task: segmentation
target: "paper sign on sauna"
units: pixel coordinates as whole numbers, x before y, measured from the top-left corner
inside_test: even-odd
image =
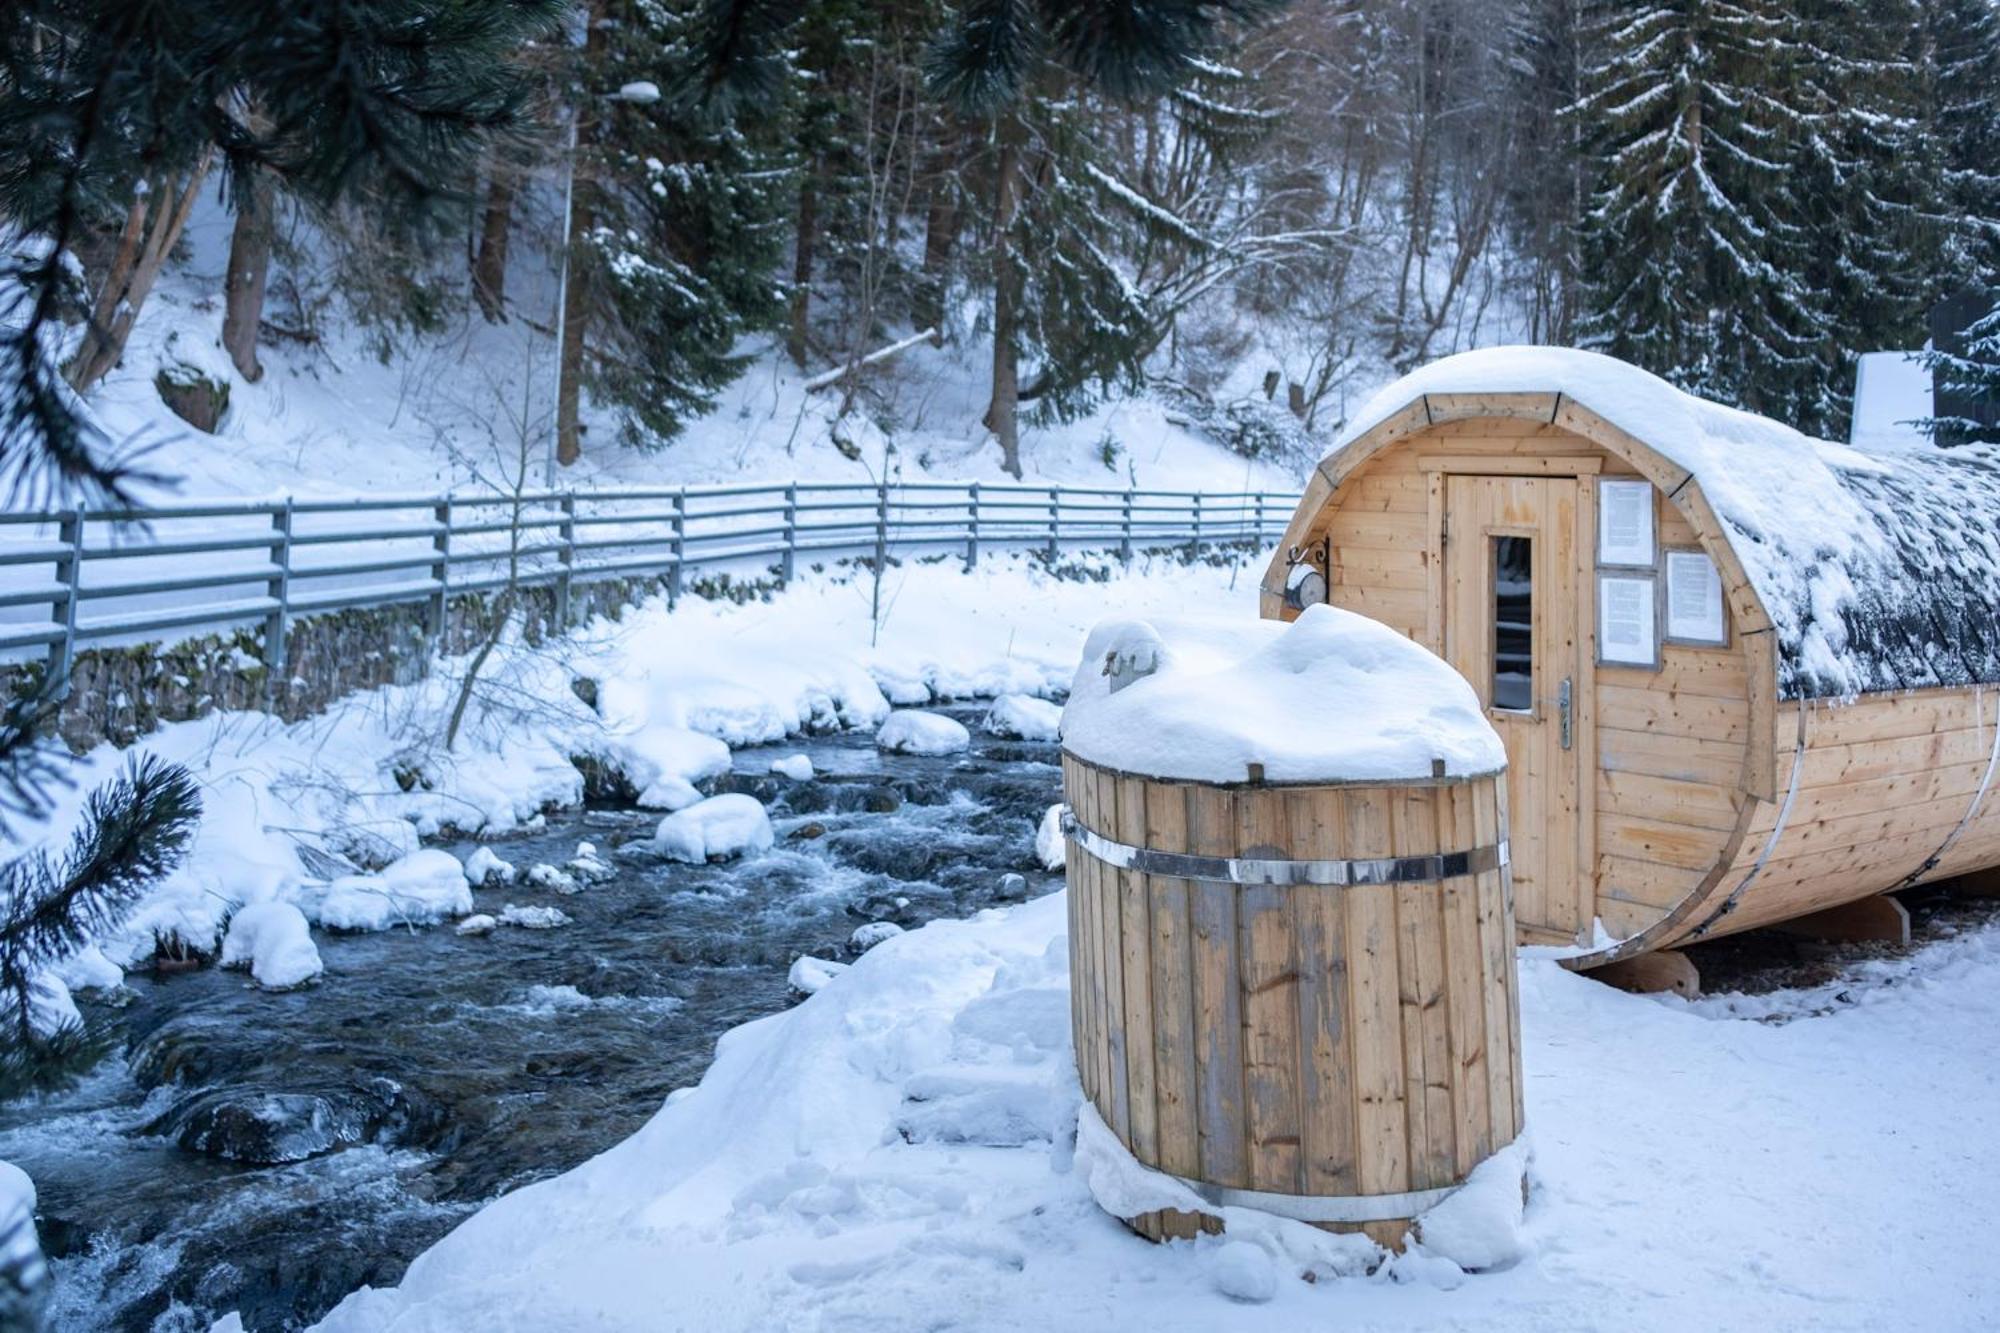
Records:
[[[1598,564],[1651,567],[1655,563],[1652,488],[1651,482],[1607,480],[1600,483],[1599,537]]]
[[[1695,643],[1719,644],[1726,642],[1721,581],[1715,564],[1705,553],[1694,551],[1668,551],[1666,558],[1667,588],[1666,598],[1668,639]]]
[[[1656,626],[1653,579],[1601,574],[1599,578],[1599,640],[1601,661],[1610,663],[1651,666],[1657,662]]]

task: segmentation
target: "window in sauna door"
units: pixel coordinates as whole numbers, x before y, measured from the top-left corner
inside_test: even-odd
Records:
[[[1493,602],[1493,665],[1491,695],[1492,707],[1512,711],[1531,711],[1534,698],[1533,537],[1513,535],[1492,536]]]

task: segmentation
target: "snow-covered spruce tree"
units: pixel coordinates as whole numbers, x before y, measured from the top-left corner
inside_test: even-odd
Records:
[[[1641,5],[1595,3],[1586,19],[1587,58],[1578,110],[1590,132],[1585,149],[1594,186],[1579,227],[1583,298],[1578,327],[1579,342],[1638,364],[1693,392],[1790,420],[1814,413],[1827,375],[1819,311],[1806,280],[1802,251],[1811,238],[1800,224],[1789,151],[1799,113],[1786,99],[1786,25],[1776,0],[1649,0]]]
[[[1924,0],[1919,48],[1927,101],[1925,112],[1927,134],[1939,162],[1950,227],[1946,265],[1951,279],[2000,285],[2000,7],[1991,0]]]
[[[488,136],[515,124],[522,93],[505,53],[549,26],[562,0],[294,0],[278,11],[259,0],[207,0],[179,5],[130,4],[120,0],[15,0],[0,15],[0,209],[19,232],[41,242],[0,274],[10,308],[0,320],[0,356],[11,368],[0,448],[30,437],[67,480],[116,489],[116,470],[85,461],[90,450],[46,363],[45,334],[65,316],[79,273],[87,286],[84,335],[65,368],[70,385],[85,391],[115,365],[144,301],[179,237],[208,171],[219,161],[234,199],[255,200],[273,182],[323,203],[367,190],[378,208],[427,203],[461,182],[461,169]]]
[[[773,325],[783,307],[784,291],[774,275],[783,251],[785,207],[793,173],[777,130],[784,122],[741,121],[728,111],[667,95],[655,101],[616,100],[606,95],[636,84],[656,83],[690,62],[691,4],[684,0],[599,0],[577,76],[578,139],[563,380],[566,400],[582,382],[618,408],[626,441],[643,448],[662,445],[707,407],[744,364],[735,347],[745,332]],[[560,410],[559,459],[567,465],[582,453],[573,400]]]
[[[132,760],[122,776],[92,792],[66,850],[60,857],[34,852],[0,866],[0,1100],[61,1086],[83,1072],[109,1048],[110,1034],[105,1025],[85,1022],[51,1003],[46,972],[87,944],[91,937],[116,926],[152,882],[172,869],[185,853],[199,818],[201,801],[187,770],[147,756]]]
[[[2000,443],[2000,301],[1996,301],[1992,309],[1966,329],[1963,348],[1955,350],[1933,349],[1922,359],[1948,402],[1964,403],[1971,399],[1989,405],[1986,413],[1975,415],[1962,411],[1938,415],[1925,420],[1921,425],[1939,444]]]

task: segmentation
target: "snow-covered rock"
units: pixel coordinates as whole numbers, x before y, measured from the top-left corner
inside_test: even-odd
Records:
[[[476,847],[464,864],[465,877],[474,887],[481,888],[509,885],[515,882],[517,871],[513,864],[503,859],[489,846]]]
[[[517,906],[509,902],[496,917],[497,924],[532,930],[544,930],[570,925],[572,919],[563,911],[552,906],[536,905]]]
[[[464,936],[482,936],[492,933],[499,924],[495,916],[485,913],[477,913],[460,920],[455,927],[455,933]]]
[[[888,752],[933,756],[961,752],[970,746],[970,733],[960,722],[941,714],[911,709],[894,712],[883,724],[876,735],[876,746]]]
[[[848,964],[809,955],[803,955],[795,960],[788,973],[788,985],[794,991],[809,996],[815,994],[848,969]]]
[[[804,781],[812,779],[815,775],[815,767],[810,757],[804,754],[795,754],[790,756],[775,759],[771,762],[770,771],[795,781]]]
[[[71,991],[114,991],[124,983],[124,970],[114,962],[97,945],[90,945],[55,966],[54,973]]]
[[[867,923],[855,929],[850,936],[849,945],[857,953],[864,952],[889,939],[904,933],[904,928],[892,921],[878,921]]]
[[[456,858],[439,849],[421,849],[396,861],[375,875],[343,876],[327,885],[312,908],[319,925],[331,929],[357,931],[381,930],[400,925],[432,924],[472,912],[472,897],[463,867]]]
[[[1005,738],[1035,741],[1052,741],[1057,740],[1063,709],[1049,701],[1021,694],[1007,694],[996,700],[982,723],[983,729],[990,734]]]
[[[32,1330],[43,1326],[39,1315],[49,1297],[52,1272],[40,1246],[34,1215],[39,1201],[36,1187],[26,1172],[11,1162],[0,1161],[0,1293],[0,1313],[6,1313],[9,1327]]]
[[[258,986],[272,990],[291,990],[321,975],[325,968],[303,912],[291,902],[267,901],[242,906],[231,916],[219,963],[225,967],[247,967]]]
[[[1271,1300],[1277,1290],[1278,1274],[1270,1255],[1261,1247],[1246,1241],[1229,1241],[1218,1247],[1211,1261],[1211,1276],[1217,1290],[1231,1299],[1247,1303],[1262,1303]]]
[[[1491,774],[1505,766],[1505,752],[1468,682],[1445,662],[1386,625],[1349,611],[1317,604],[1290,623],[1221,617],[1107,621],[1091,632],[1063,717],[1064,746],[1079,758],[1099,766],[1156,778],[1218,783],[1243,782],[1257,764],[1264,780],[1300,782],[1354,780],[1389,782],[1429,779],[1440,762],[1447,776]]]
[[[597,883],[613,878],[616,872],[610,863],[602,857],[594,844],[588,841],[579,841],[574,857],[564,866],[580,883]]]
[[[526,877],[526,883],[531,886],[545,889],[563,895],[572,895],[581,891],[582,887],[574,876],[568,870],[546,863],[538,863],[530,868]]]
[[[1066,840],[1062,827],[1063,804],[1057,803],[1049,807],[1038,826],[1035,842],[1036,857],[1045,870],[1054,871],[1063,869],[1066,863]]]
[[[657,779],[641,791],[635,802],[641,809],[676,811],[702,800],[701,792],[689,781],[676,775],[669,775]]]
[[[753,797],[737,792],[709,798],[663,819],[654,838],[658,851],[674,860],[695,863],[764,851],[774,845],[774,831],[764,806]]]

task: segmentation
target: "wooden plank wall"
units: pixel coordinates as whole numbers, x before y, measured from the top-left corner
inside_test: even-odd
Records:
[[[1699,886],[1726,853],[1742,799],[1739,789],[1749,728],[1749,665],[1733,624],[1731,644],[1721,649],[1663,645],[1661,672],[1600,667],[1595,673],[1594,710],[1598,772],[1582,776],[1594,785],[1595,809],[1583,858],[1597,912],[1612,935],[1628,937],[1655,923]],[[1636,472],[1590,440],[1554,425],[1512,418],[1481,418],[1447,422],[1416,433],[1363,465],[1338,492],[1314,534],[1327,537],[1333,568],[1329,595],[1333,604],[1380,619],[1438,653],[1443,648],[1432,566],[1440,501],[1432,494],[1438,461],[1492,458],[1496,469],[1528,467],[1537,458],[1548,475],[1573,465],[1584,475],[1637,476]],[[1668,547],[1700,544],[1682,516],[1662,497],[1657,506],[1659,542]],[[1595,626],[1594,551],[1584,551],[1579,583],[1585,622]]]
[[[1357,887],[1249,886],[1150,877],[1109,868],[1071,845],[1068,851],[1073,1030],[1083,1087],[1105,1121],[1140,1160],[1186,1178],[1237,1188],[1338,1197],[1452,1185],[1518,1132],[1522,1114],[1511,909],[1505,876],[1497,871],[1431,884]],[[1412,854],[1489,844],[1501,834],[1496,781],[1417,788],[1216,788],[1115,777],[1065,756],[1065,789],[1082,823],[1119,842],[1190,854],[1331,858]],[[1156,1238],[1204,1229],[1198,1218],[1151,1216],[1138,1225]],[[1401,1241],[1403,1222],[1365,1227],[1387,1245]]]
[[[1749,929],[1896,888],[1912,877],[1965,820],[1992,758],[2000,714],[2000,688],[1969,687],[1864,697],[1852,702],[1817,701],[1806,704],[1806,742],[1797,795],[1778,841],[1727,917],[1708,925],[1707,936]],[[1922,878],[1941,879],[2000,864],[2000,793],[1989,791],[1944,858]],[[1769,843],[1775,814],[1763,812],[1720,885],[1725,894],[1741,884]],[[1797,737],[1798,703],[1781,708],[1779,737]],[[1695,913],[1688,928],[1702,926],[1707,913]]]

